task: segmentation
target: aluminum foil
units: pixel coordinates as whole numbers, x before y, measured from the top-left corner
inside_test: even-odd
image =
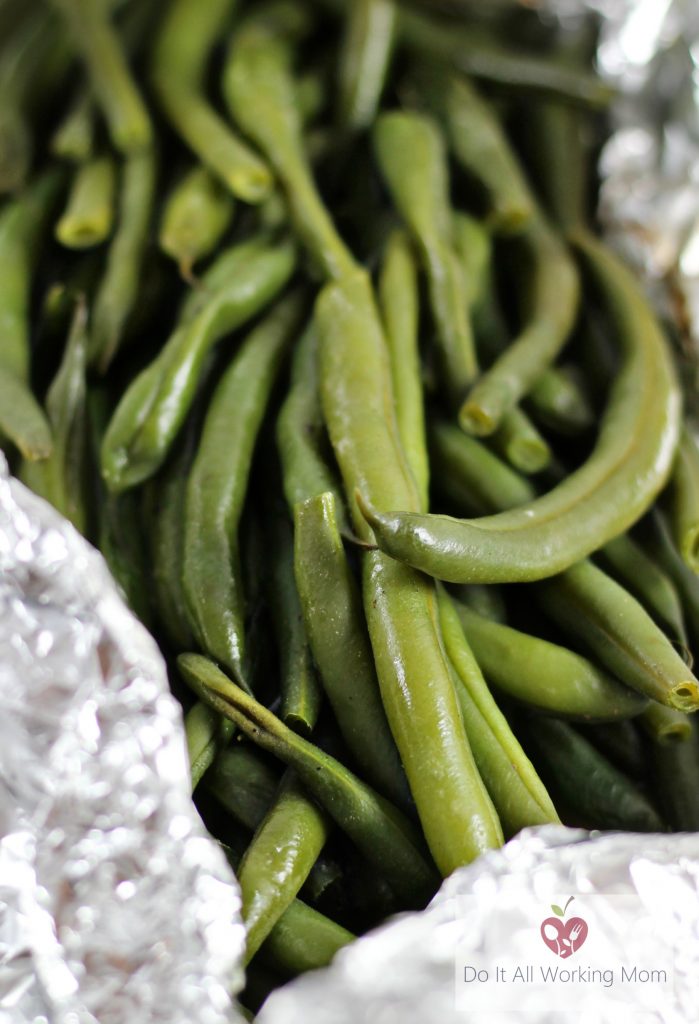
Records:
[[[244,946],[239,890],[220,850],[206,833],[189,796],[188,766],[179,706],[169,692],[165,666],[153,640],[126,608],[103,560],[59,514],[10,476],[0,453],[0,982],[0,1024],[147,1024],[220,1024],[234,1020],[230,993],[242,987],[241,957]]]

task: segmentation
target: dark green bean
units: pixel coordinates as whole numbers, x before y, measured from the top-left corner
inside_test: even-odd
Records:
[[[693,721],[690,723],[691,735],[687,741],[671,743],[650,743],[651,768],[657,802],[672,828],[677,831],[694,832],[699,831],[699,788],[696,783],[699,776],[699,739],[696,726]]]
[[[685,425],[678,449],[672,477],[672,517],[671,521],[676,545],[683,559],[693,572],[699,573],[699,451],[695,437]]]
[[[328,966],[338,951],[354,940],[355,936],[343,927],[300,900],[294,899],[278,920],[260,949],[260,954],[271,961],[278,968],[291,976]]]
[[[50,147],[53,154],[58,158],[78,164],[85,162],[93,155],[94,149],[95,121],[93,101],[88,91],[83,87],[74,99],[52,137]]]
[[[218,751],[226,746],[234,730],[233,724],[227,719],[221,717],[217,712],[201,701],[197,701],[185,717],[185,734],[188,752],[192,790],[196,788],[203,777],[216,761]]]
[[[187,483],[182,577],[185,597],[191,626],[202,647],[228,669],[241,682],[246,681],[247,672],[244,655],[244,598],[241,585],[237,534],[256,440],[273,385],[290,342],[303,314],[303,295],[295,292],[279,302],[246,339],[219,382],[208,410],[200,443]]]
[[[279,774],[262,758],[254,744],[236,743],[218,754],[207,775],[205,787],[242,826],[252,832],[256,830],[273,802],[279,786]],[[221,721],[220,715],[199,701],[194,708],[206,708],[208,714]]]

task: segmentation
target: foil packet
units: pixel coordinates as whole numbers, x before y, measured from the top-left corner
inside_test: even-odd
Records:
[[[0,467],[0,943],[0,1024],[147,1024],[221,1024],[241,1019],[231,999],[242,987],[244,938],[238,886],[221,852],[207,835],[190,799],[181,714],[169,692],[164,664],[151,637],[127,610],[101,557],[48,505],[10,477],[3,461]],[[596,995],[634,969],[633,1018],[646,1024],[689,1024],[699,1004],[699,835],[598,835],[553,826],[529,830],[450,877],[425,912],[397,916],[341,952],[329,969],[300,978],[271,995],[259,1016],[260,1024],[341,1024],[528,1020],[604,1024],[629,1012],[628,990],[596,1006]],[[657,302],[696,349],[699,332],[699,6],[690,0],[522,0],[565,30],[586,16],[602,19],[597,69],[618,91],[610,112],[612,131],[600,158],[600,217],[607,236],[640,271]],[[543,1007],[528,978],[577,963],[579,978],[544,992]],[[522,989],[509,989],[514,1003],[500,997],[520,970]],[[666,980],[642,980],[652,969]]]

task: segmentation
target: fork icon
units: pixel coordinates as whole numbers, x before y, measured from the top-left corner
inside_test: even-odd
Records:
[[[563,938],[562,941],[564,945],[570,947],[571,953],[575,951],[575,944],[581,933],[582,929],[579,924],[575,924],[571,931],[569,938]]]

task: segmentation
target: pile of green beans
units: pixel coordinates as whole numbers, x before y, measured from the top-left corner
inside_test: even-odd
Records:
[[[605,135],[610,91],[593,74],[594,22],[568,39],[510,0],[486,18],[477,5],[365,0],[46,0],[34,6],[3,0],[0,17],[0,442],[13,470],[102,551],[130,607],[157,638],[184,715],[194,801],[241,881],[249,979],[241,1003],[254,1014],[272,985],[318,966],[392,913],[426,906],[445,876],[527,827],[558,822],[597,829],[692,830],[699,828],[699,683],[691,667],[699,646],[699,429],[690,412],[686,349],[675,348],[630,271],[595,233],[592,157]]]

